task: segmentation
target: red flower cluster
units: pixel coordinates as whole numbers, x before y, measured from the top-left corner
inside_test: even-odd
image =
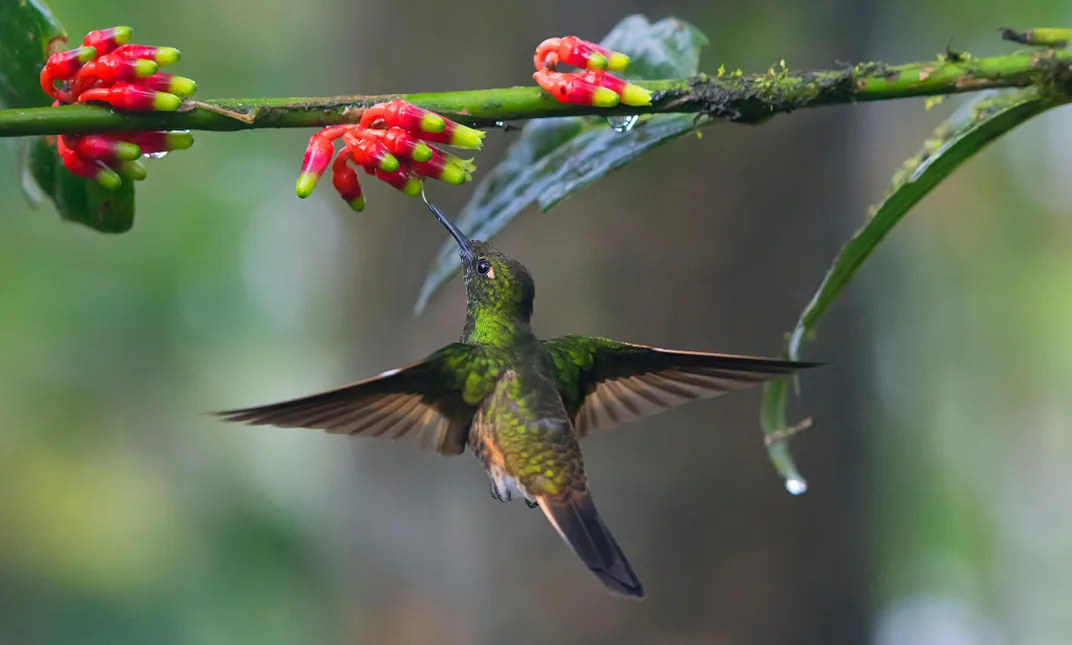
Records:
[[[131,111],[174,111],[180,107],[182,100],[195,92],[196,84],[190,79],[157,71],[159,67],[176,62],[181,54],[176,48],[129,44],[133,29],[123,26],[89,32],[81,47],[51,55],[40,74],[41,88],[55,100],[54,106],[72,103],[103,102],[115,109]],[[137,160],[142,155],[161,155],[169,151],[189,148],[194,140],[188,132],[145,132],[92,135],[61,135],[56,146],[65,167],[75,174],[93,180],[108,189],[116,189],[122,181],[120,175],[136,180],[144,179],[146,170]]]
[[[485,132],[462,125],[399,99],[374,105],[364,112],[359,123],[327,127],[313,135],[305,152],[296,189],[299,198],[308,198],[330,163],[334,188],[353,210],[362,211],[366,205],[354,164],[407,195],[415,196],[421,193],[421,178],[431,178],[454,184],[462,184],[471,180],[475,167],[471,160],[463,160],[427,142],[442,144],[460,148],[480,149]],[[345,145],[335,157],[333,141],[341,138]]]
[[[573,36],[544,40],[537,48],[534,57],[534,63],[537,70],[533,76],[539,86],[563,103],[607,108],[616,106],[620,103],[631,106],[651,105],[651,92],[607,73],[624,70],[630,62],[628,56],[601,47]],[[556,72],[558,63],[584,68],[580,71],[567,73]]]

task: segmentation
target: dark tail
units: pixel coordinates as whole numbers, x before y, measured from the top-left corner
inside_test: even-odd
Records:
[[[569,493],[565,499],[554,499],[544,496],[538,498],[539,505],[552,525],[580,558],[600,580],[610,592],[639,599],[644,597],[643,587],[618,544],[598,514],[589,494]]]

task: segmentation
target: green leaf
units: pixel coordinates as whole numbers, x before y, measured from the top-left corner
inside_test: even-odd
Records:
[[[50,105],[52,101],[40,88],[39,74],[49,54],[66,49],[67,32],[44,4],[37,0],[0,0],[0,102],[11,108],[42,107]]]
[[[693,130],[704,119],[687,114],[660,114],[640,117],[631,128],[618,132],[602,117],[569,117],[537,120],[529,123],[509,149],[504,160],[484,177],[455,223],[474,239],[488,241],[528,206],[536,201],[546,211],[603,176],[633,160],[645,152]],[[696,75],[701,48],[709,42],[700,31],[687,23],[671,18],[652,23],[642,16],[634,15],[623,19],[600,43],[607,48],[625,53],[632,58],[625,77],[631,80],[677,78]],[[455,243],[448,238],[438,253],[420,294],[415,310],[422,311],[435,291],[459,270]]]
[[[1032,87],[1021,90],[985,92],[963,106],[937,128],[918,154],[907,161],[894,178],[892,188],[880,205],[872,209],[870,220],[842,248],[812,299],[801,314],[787,342],[787,356],[792,360],[799,360],[803,342],[813,336],[819,319],[875,248],[910,209],[944,179],[989,144],[1025,121],[1070,99]],[[761,415],[763,429],[768,441],[770,458],[792,492],[802,492],[806,485],[797,471],[784,440],[793,430],[787,422],[788,379],[770,382],[765,386]]]
[[[108,191],[91,181],[72,174],[63,167],[54,144],[50,145],[45,137],[16,142],[22,189],[33,206],[38,206],[45,196],[50,197],[63,219],[77,222],[104,233],[122,233],[132,228],[134,212],[134,183],[127,179],[117,191]],[[67,49],[67,32],[41,0],[0,0],[0,103],[10,108],[45,107],[51,105],[52,99],[41,90],[39,78],[40,72],[50,53]]]

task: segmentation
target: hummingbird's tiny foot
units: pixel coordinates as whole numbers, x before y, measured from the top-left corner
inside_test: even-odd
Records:
[[[532,501],[528,499],[525,499],[525,503],[526,505],[529,509],[533,509],[538,507],[538,502]]]
[[[505,502],[510,501],[508,493],[506,499],[503,498],[494,482],[492,482],[489,488],[491,496],[495,499],[501,502]]]

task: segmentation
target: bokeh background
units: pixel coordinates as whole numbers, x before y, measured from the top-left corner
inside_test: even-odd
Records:
[[[835,366],[806,376],[792,416],[814,415],[817,426],[793,444],[812,489],[791,498],[766,461],[758,428],[759,390],[693,405],[589,439],[587,466],[602,511],[650,591],[642,604],[608,597],[535,511],[491,500],[484,475],[471,455],[446,460],[400,444],[355,441],[313,432],[222,425],[204,412],[307,394],[413,361],[458,337],[464,312],[461,284],[453,280],[420,318],[411,313],[419,286],[444,233],[422,207],[373,181],[366,214],[349,213],[328,187],[299,202],[292,187],[308,131],[198,133],[195,148],[151,163],[132,233],[112,238],[59,220],[50,206],[31,211],[20,194],[9,154],[0,162],[0,644],[550,643],[983,645],[1066,643],[1072,636],[1072,494],[1068,485],[1072,404],[1072,110],[1062,109],[1027,125],[971,162],[925,200],[879,250],[825,322],[807,355]],[[496,242],[529,266],[539,283],[535,327],[541,335],[591,333],[668,347],[773,355],[843,241],[859,226],[895,171],[958,101],[927,110],[916,100],[800,112],[755,128],[723,124],[663,147],[547,213],[526,211]],[[176,72],[198,79],[200,97],[327,95],[495,87],[529,82],[531,50],[544,37],[571,33],[598,39],[627,13],[688,19],[711,37],[701,67],[760,71],[783,57],[791,67],[827,67],[851,60],[905,61],[935,56],[949,43],[979,55],[1008,51],[996,27],[1068,26],[1072,10],[1060,0],[797,1],[405,2],[178,0],[161,2],[48,0],[72,36],[113,24],[132,24],[139,42],[174,45],[185,54]],[[512,135],[494,131],[478,162],[493,165]],[[455,214],[471,190],[438,188],[435,197]]]

